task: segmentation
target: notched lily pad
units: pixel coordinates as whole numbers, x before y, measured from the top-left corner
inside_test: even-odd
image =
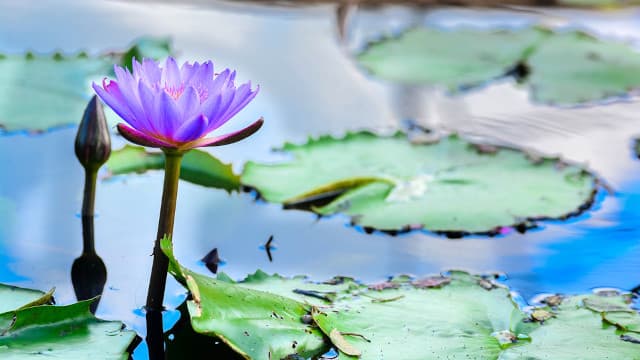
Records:
[[[456,136],[447,137],[434,144],[411,144],[402,133],[387,137],[380,137],[368,132],[350,133],[341,139],[324,136],[303,145],[286,144],[282,150],[292,155],[292,161],[275,164],[246,163],[240,182],[257,190],[266,201],[282,203],[286,206],[293,201],[298,204],[306,202],[305,208],[321,215],[340,213],[350,215],[354,225],[392,232],[421,228],[454,236],[476,233],[497,234],[502,227],[522,224],[544,219],[561,219],[580,213],[592,203],[597,187],[596,177],[576,165],[555,166],[561,161],[544,157],[535,162],[531,161],[525,153],[510,148],[501,148],[493,154],[478,153],[471,144]]]
[[[239,176],[233,173],[232,166],[222,162],[205,151],[199,150],[192,150],[185,154],[182,161],[180,178],[186,181],[203,186],[223,189],[230,192],[239,190],[240,186]],[[107,167],[109,171],[109,176],[136,173],[143,173],[150,170],[160,170],[164,169],[164,155],[160,152],[148,152],[142,147],[127,145],[121,149],[112,152],[110,158],[107,163]]]
[[[359,63],[374,75],[390,81],[411,84],[426,84],[443,86],[450,90],[468,89],[498,78],[511,77],[530,88],[534,101],[567,105],[586,103],[623,96],[640,87],[640,53],[625,44],[599,40],[581,31],[557,32],[540,27],[494,31],[461,29],[449,31],[426,28],[412,28],[395,37],[373,42],[357,56]]]
[[[17,131],[40,132],[52,128],[65,126],[78,123],[82,115],[87,102],[92,95],[91,81],[100,81],[111,74],[113,70],[113,64],[130,65],[131,56],[135,55],[139,59],[144,57],[159,58],[168,56],[171,50],[167,41],[150,38],[142,38],[132,44],[130,48],[122,52],[110,52],[97,56],[90,56],[83,52],[71,55],[58,53],[47,55],[34,54],[30,52],[20,55],[7,54],[0,56],[0,133]]]

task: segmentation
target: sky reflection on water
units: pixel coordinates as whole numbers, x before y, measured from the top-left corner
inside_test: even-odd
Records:
[[[171,35],[180,59],[214,59],[215,64],[237,68],[244,79],[252,79],[261,85],[261,93],[237,118],[245,124],[263,115],[267,122],[259,134],[239,144],[217,149],[213,153],[239,171],[246,160],[275,161],[281,156],[269,151],[287,141],[304,142],[307,136],[361,129],[388,131],[400,126],[402,119],[411,118],[474,137],[504,144],[517,144],[547,155],[561,154],[564,158],[586,164],[615,189],[613,195],[601,190],[594,208],[571,221],[542,222],[540,228],[523,234],[515,232],[493,238],[475,236],[453,241],[427,232],[413,232],[394,237],[378,233],[368,235],[348,225],[348,218],[339,215],[319,220],[308,212],[282,210],[278,204],[255,203],[251,194],[231,194],[181,182],[174,235],[176,256],[186,265],[204,273],[208,271],[198,260],[216,246],[227,263],[221,269],[237,279],[258,269],[288,275],[307,274],[316,281],[343,274],[368,282],[399,273],[426,274],[459,267],[476,272],[497,271],[508,273],[508,284],[528,298],[543,292],[578,293],[602,286],[629,289],[640,284],[636,273],[640,266],[639,224],[640,220],[640,163],[632,153],[631,138],[640,132],[640,104],[625,103],[580,109],[560,109],[529,103],[527,91],[506,80],[455,98],[433,89],[407,89],[369,78],[358,69],[349,56],[350,46],[369,37],[364,30],[371,22],[388,29],[389,14],[365,10],[355,15],[346,47],[337,40],[334,11],[326,5],[305,10],[232,11],[225,7],[107,2],[61,1],[56,4],[34,1],[12,2],[0,1],[0,52],[40,51],[88,49],[96,53],[106,48],[121,48],[140,35]],[[80,209],[83,173],[73,154],[74,127],[35,136],[22,134],[0,137],[0,201],[7,198],[13,220],[0,228],[0,281],[46,290],[55,286],[59,304],[75,301],[69,275],[71,264],[81,251]],[[143,333],[144,319],[137,310],[144,304],[162,184],[161,172],[99,181],[97,192],[96,246],[108,269],[108,279],[97,315],[109,319],[119,319]],[[636,10],[606,17],[594,14],[591,25],[609,36],[640,37]],[[458,11],[448,16],[439,13],[426,18],[450,26],[479,14]],[[176,307],[184,298],[184,289],[170,280],[167,302]],[[260,247],[272,234],[278,248],[271,263]],[[484,25],[506,21],[503,12],[490,12]],[[423,16],[405,15],[394,26],[424,21]],[[569,12],[566,16],[588,24],[590,19]],[[523,14],[522,24],[534,21],[539,15]],[[114,139],[115,149],[125,144],[121,139]]]

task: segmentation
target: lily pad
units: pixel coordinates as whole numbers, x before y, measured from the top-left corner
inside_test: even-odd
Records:
[[[193,150],[186,153],[183,158],[181,166],[181,179],[203,186],[224,189],[229,192],[240,189],[239,175],[234,174],[230,164],[225,164],[208,153],[200,150]],[[160,152],[148,152],[142,147],[127,145],[126,146],[112,153],[107,163],[107,167],[110,175],[118,175],[134,173],[143,173],[149,170],[160,170],[164,169],[164,155]]]
[[[338,330],[352,349],[358,349],[362,359],[392,358],[407,360],[431,358],[454,359],[497,359],[503,347],[496,335],[501,332],[519,334],[517,320],[521,318],[512,314],[520,312],[511,301],[508,289],[500,288],[488,291],[478,285],[477,278],[465,273],[457,272],[452,275],[451,283],[438,289],[423,289],[411,287],[384,290],[375,294],[376,298],[394,298],[398,300],[386,302],[374,301],[370,298],[361,296],[337,302],[329,309],[316,308],[312,315],[323,332],[329,336],[333,331]],[[339,344],[335,344],[341,351],[341,358],[350,358]]]
[[[564,300],[554,312],[554,317],[537,326],[528,335],[532,341],[524,346],[506,349],[500,356],[499,360],[524,359],[580,359],[589,360],[612,359],[640,359],[640,345],[622,340],[615,327],[607,327],[598,314],[585,307],[582,303],[584,296],[575,296]],[[637,313],[632,313],[636,320],[640,317]]]
[[[133,331],[124,330],[121,322],[99,320],[90,313],[90,306],[93,300],[89,300],[66,306],[42,305],[51,301],[52,292],[48,293],[0,285],[0,302],[3,311],[0,315],[0,358],[8,360],[33,359],[36,354],[41,357],[58,358],[71,360],[80,359],[127,359],[129,355],[127,350],[137,336]],[[9,310],[10,305],[16,307]]]
[[[623,43],[602,41],[581,31],[557,32],[542,28],[537,27],[517,30],[488,31],[463,29],[450,31],[424,28],[412,28],[395,38],[389,38],[370,44],[357,58],[360,64],[374,75],[387,80],[408,84],[426,84],[444,86],[450,90],[467,89],[500,77],[513,76],[520,82],[530,87],[534,100],[542,102],[569,105],[585,103],[623,96],[640,87],[640,53]]]
[[[405,230],[422,227],[429,230],[454,235],[470,233],[496,233],[501,227],[525,224],[538,219],[563,218],[578,213],[590,204],[596,190],[596,178],[581,168],[555,159],[530,159],[525,153],[512,149],[502,148],[490,153],[481,152],[473,145],[456,136],[445,137],[435,144],[411,144],[403,134],[387,137],[379,137],[370,133],[362,132],[347,135],[341,139],[325,136],[302,145],[286,144],[282,150],[292,155],[293,161],[275,164],[246,163],[241,179],[243,184],[257,189],[266,201],[282,203],[289,207],[304,207],[322,215],[341,213],[351,215],[353,224],[388,231]]]
[[[563,104],[574,104],[626,95],[629,92],[640,87],[640,53],[621,43],[601,41],[591,36],[581,32],[556,33],[548,38],[531,56],[528,61],[531,71],[528,81],[533,91],[534,98],[539,101],[544,102]]]
[[[385,39],[373,43],[357,57],[359,63],[372,73],[384,79],[407,84],[425,84],[440,85],[452,90],[472,87],[503,76],[515,68],[548,33],[534,28],[521,31],[486,31],[466,29],[453,31],[445,31],[423,28],[411,28],[397,37]]]
[[[385,282],[394,286],[366,286],[342,277],[320,284],[309,283],[301,277],[287,278],[258,271],[241,282],[235,282],[222,273],[215,279],[196,274],[180,266],[173,256],[170,240],[164,239],[162,245],[171,262],[169,271],[191,291],[194,300],[187,302],[192,324],[196,332],[221,338],[247,359],[298,359],[285,349],[291,342],[291,332],[298,338],[300,324],[295,317],[301,315],[302,323],[315,325],[306,328],[313,341],[324,341],[326,346],[307,347],[305,358],[320,356],[329,345],[339,351],[339,359],[356,359],[370,360],[389,358],[401,360],[444,359],[640,359],[640,345],[628,340],[634,335],[634,330],[602,319],[607,315],[628,314],[623,323],[632,326],[640,320],[640,315],[629,308],[623,297],[609,298],[605,303],[621,305],[615,312],[598,312],[585,305],[587,298],[598,302],[594,296],[565,296],[561,304],[553,308],[539,308],[534,311],[552,313],[542,321],[533,321],[532,316],[516,306],[508,288],[485,278],[454,270],[443,276],[431,276],[424,279],[438,279],[438,287],[424,287],[421,282],[402,275]],[[325,299],[311,303],[293,289],[301,288],[337,294],[331,301]],[[327,337],[317,338],[316,325]],[[483,285],[487,281],[492,283],[491,287]]]
[[[303,321],[303,317],[310,312],[310,306],[288,297],[236,285],[225,280],[218,280],[198,274],[180,266],[174,258],[170,240],[164,238],[162,242],[163,250],[170,260],[170,272],[190,290],[193,299],[187,303],[193,329],[198,333],[218,337],[247,359],[283,359],[290,355],[297,355],[306,358],[323,353],[327,347],[320,331]]]
[[[8,312],[13,310],[25,308],[38,305],[50,304],[53,299],[53,290],[46,293],[40,291],[2,284],[0,284],[0,314]]]
[[[351,278],[339,277],[335,278],[323,283],[316,283],[308,281],[306,277],[300,276],[289,278],[283,277],[277,274],[269,275],[258,269],[255,273],[248,276],[240,282],[236,282],[230,279],[226,274],[222,273],[217,275],[218,280],[226,281],[237,285],[243,287],[282,295],[306,304],[317,305],[325,305],[331,303],[339,296],[349,296],[351,290],[358,290],[362,287]]]
[[[166,40],[158,40],[143,38],[123,52],[112,52],[97,56],[89,56],[85,53],[70,55],[58,53],[51,55],[43,55],[28,53],[21,55],[0,55],[0,131],[9,132],[22,131],[37,132],[78,123],[82,116],[85,107],[92,94],[91,81],[100,81],[113,72],[113,64],[130,65],[131,56],[141,57],[164,57],[169,55],[170,50]]]

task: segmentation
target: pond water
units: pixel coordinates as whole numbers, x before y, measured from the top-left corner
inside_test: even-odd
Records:
[[[432,11],[395,7],[383,9],[350,9],[343,25],[334,6],[276,7],[210,1],[178,3],[63,0],[54,2],[32,1],[0,1],[0,53],[89,50],[93,52],[122,47],[141,35],[170,36],[181,60],[213,59],[217,66],[237,68],[242,81],[250,79],[261,85],[261,93],[228,127],[238,127],[262,116],[267,120],[262,131],[239,144],[208,150],[239,171],[246,160],[277,161],[281,156],[270,151],[286,141],[301,143],[309,137],[327,133],[339,135],[351,130],[368,129],[387,133],[411,120],[443,130],[459,132],[472,139],[521,147],[546,155],[556,155],[588,166],[605,181],[608,189],[600,188],[593,208],[567,221],[546,221],[527,233],[512,232],[498,237],[472,236],[454,240],[420,230],[396,236],[379,233],[367,234],[348,225],[348,219],[341,215],[320,219],[308,212],[281,209],[279,205],[256,202],[252,193],[231,194],[182,182],[180,189],[174,236],[176,256],[185,265],[202,272],[208,271],[199,260],[216,246],[225,263],[221,270],[238,279],[258,269],[287,275],[306,274],[319,281],[343,274],[367,282],[379,281],[396,273],[427,274],[449,269],[465,269],[474,272],[497,271],[508,274],[506,283],[528,300],[540,293],[579,293],[603,286],[629,290],[640,284],[640,228],[640,163],[633,151],[633,137],[640,133],[640,104],[630,101],[571,109],[531,104],[527,90],[505,80],[462,95],[450,96],[440,90],[397,86],[370,77],[355,64],[352,54],[369,41],[419,23],[442,27],[518,27],[536,23],[585,29],[604,37],[627,41],[640,49],[640,8],[600,13],[573,10],[499,11],[453,9]],[[70,127],[39,134],[13,133],[0,136],[0,200],[9,203],[9,213],[0,223],[0,282],[45,290],[55,286],[58,304],[76,301],[70,278],[71,263],[82,251],[80,212],[84,174],[72,151],[76,128]],[[143,335],[145,320],[140,310],[145,300],[162,185],[161,171],[100,181],[97,188],[96,248],[108,268],[108,281],[97,313],[100,318],[121,320]],[[184,300],[184,289],[170,278],[166,305],[174,307]],[[273,234],[276,248],[271,263],[264,250],[259,247]],[[114,136],[114,149],[124,145],[124,140]],[[144,350],[137,350],[135,358],[144,358]]]

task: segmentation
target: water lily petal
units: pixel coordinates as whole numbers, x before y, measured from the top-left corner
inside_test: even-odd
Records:
[[[182,82],[185,83],[189,83],[190,79],[197,73],[200,67],[200,65],[197,61],[192,64],[185,62],[180,68],[180,77]]]
[[[199,147],[221,146],[237,142],[242,140],[245,138],[250,136],[259,130],[262,126],[264,122],[263,117],[252,123],[252,124],[241,130],[227,134],[217,137],[210,138],[206,138],[198,140],[193,144],[192,148]]]
[[[141,104],[145,115],[145,119],[144,124],[148,130],[144,132],[151,133],[160,133],[160,126],[154,121],[155,111],[154,107],[155,99],[157,95],[161,90],[154,90],[150,88],[144,81],[138,82],[138,92],[140,99]],[[138,129],[142,131],[144,129]]]
[[[231,72],[229,69],[225,69],[224,71],[216,76],[214,80],[208,83],[208,92],[209,98],[214,97],[220,95],[222,89],[226,87],[226,83],[228,82],[229,76]]]
[[[198,92],[193,86],[188,86],[184,91],[180,97],[177,102],[178,107],[182,115],[182,119],[191,119],[197,115],[200,109],[200,100]]]
[[[173,138],[177,141],[182,142],[190,142],[198,139],[204,136],[208,123],[207,118],[203,115],[198,115],[193,119],[183,124],[176,132]]]
[[[180,88],[182,84],[180,75],[180,71],[176,62],[171,56],[166,59],[165,65],[163,69],[161,81],[161,85],[166,89],[170,89],[174,91]]]
[[[118,80],[117,81],[118,87],[124,99],[126,99],[126,103],[134,117],[128,121],[130,125],[139,130],[143,131],[148,127],[143,124],[143,120],[145,116],[143,108],[139,98],[138,88],[138,84],[133,75],[127,70],[119,66],[114,66],[114,71]]]
[[[153,110],[154,115],[153,116],[154,122],[160,133],[165,139],[173,139],[175,132],[181,125],[181,115],[177,105],[173,98],[164,91],[160,91],[158,96],[157,94],[155,98]]]
[[[224,118],[223,116],[229,109],[233,103],[236,96],[236,91],[227,91],[222,94],[222,98],[220,103],[218,107],[209,116],[210,122],[207,131],[210,132],[218,128],[228,121],[229,118]]]
[[[118,132],[126,139],[131,142],[142,146],[153,147],[162,147],[175,148],[176,146],[167,142],[158,139],[154,137],[149,136],[126,125],[120,122],[117,126]]]
[[[251,91],[251,83],[249,82],[242,85],[237,91],[233,102],[224,114],[220,116],[220,121],[225,122],[234,116],[241,110],[256,96],[259,91],[259,87],[258,85],[255,91]]]
[[[129,108],[127,101],[122,95],[116,82],[107,83],[105,78],[105,80],[102,87],[93,82],[92,86],[97,95],[123,119],[128,122],[133,121],[135,124],[135,117]]]
[[[144,75],[148,84],[156,84],[160,82],[161,78],[161,74],[162,72],[158,64],[155,60],[146,58],[142,62],[142,68],[144,72]]]

